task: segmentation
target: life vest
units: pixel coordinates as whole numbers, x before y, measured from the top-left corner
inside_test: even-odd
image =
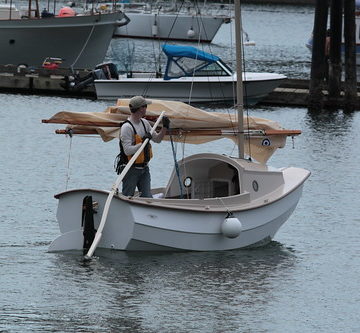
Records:
[[[135,161],[133,165],[136,167],[142,167],[146,166],[148,162],[149,162],[153,155],[152,152],[152,148],[150,142],[148,142],[148,143],[140,154]],[[120,153],[117,157],[116,165],[115,167],[118,174],[120,173],[120,168],[126,165],[133,155],[126,155],[124,151],[123,146],[120,139],[119,143],[120,147]],[[136,144],[142,143],[143,142],[142,138],[138,135],[132,123],[128,120],[127,120],[122,124],[123,126],[126,122],[130,124],[134,132],[134,138],[133,142]],[[142,119],[140,119],[145,131],[146,133],[146,128],[144,123]]]

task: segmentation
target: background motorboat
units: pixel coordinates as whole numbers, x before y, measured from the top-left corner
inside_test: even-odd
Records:
[[[103,72],[94,81],[97,98],[113,100],[138,95],[145,95],[151,98],[160,99],[172,99],[181,101],[204,102],[220,102],[229,101],[233,102],[236,98],[236,87],[237,75],[218,57],[190,46],[166,45],[162,48],[167,57],[167,65],[164,73],[156,72],[149,73],[141,72],[132,72],[121,75],[111,75],[106,64],[102,66]],[[253,105],[273,91],[287,77],[281,74],[268,73],[242,72],[242,78],[244,85],[244,101],[246,105]]]

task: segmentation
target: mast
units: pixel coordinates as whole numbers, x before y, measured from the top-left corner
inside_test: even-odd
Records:
[[[240,0],[235,0],[235,30],[236,52],[236,64],[237,82],[236,86],[237,100],[236,108],[237,106],[238,124],[238,152],[239,158],[244,158],[244,137],[243,114],[243,93],[242,70],[242,51],[241,44],[242,40],[241,36],[242,32],[241,17]]]

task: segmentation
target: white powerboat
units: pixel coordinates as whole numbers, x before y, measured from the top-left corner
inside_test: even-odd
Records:
[[[236,90],[237,74],[218,57],[190,46],[180,46],[165,44],[162,51],[167,55],[167,65],[164,73],[154,72],[150,73],[138,72],[132,72],[114,77],[109,76],[105,79],[96,79],[94,82],[96,93],[98,99],[116,100],[118,98],[124,98],[136,95],[145,95],[151,98],[177,100],[187,102],[220,102],[227,101],[234,102],[236,98]],[[248,105],[253,105],[273,91],[287,77],[281,74],[273,73],[265,73],[243,72],[242,76],[244,91],[244,102]]]
[[[173,136],[174,141],[199,143],[227,136],[236,140],[239,148],[239,157],[234,157],[210,153],[196,154],[177,161],[173,172],[163,188],[153,189],[153,198],[129,197],[122,195],[118,188],[124,176],[147,143],[147,138],[119,176],[110,190],[91,189],[87,188],[71,190],[55,195],[59,202],[57,214],[61,235],[52,242],[48,251],[84,250],[87,259],[92,257],[97,247],[106,249],[136,251],[214,251],[236,249],[263,245],[270,241],[284,222],[288,219],[300,199],[304,183],[311,173],[305,169],[290,167],[277,169],[265,165],[266,157],[262,163],[245,158],[247,143],[253,139],[258,143],[259,155],[270,151],[269,157],[276,147],[281,147],[281,143],[276,144],[278,135],[283,139],[294,132],[281,130],[278,124],[262,119],[251,120],[243,117],[241,97],[242,93],[241,79],[237,87],[238,104],[238,116],[226,117],[222,114],[199,110],[180,102],[154,101],[148,108],[147,115],[154,123],[152,131],[158,126],[164,113],[171,119],[171,129],[168,134]],[[81,113],[61,112],[45,122],[71,124],[69,128],[58,133],[85,134],[100,134],[104,141],[118,136],[119,126],[129,115],[128,100],[119,100],[116,106],[99,113]],[[240,2],[236,0],[235,5],[236,12],[235,16],[240,30]],[[237,68],[241,73],[241,52],[237,52]]]

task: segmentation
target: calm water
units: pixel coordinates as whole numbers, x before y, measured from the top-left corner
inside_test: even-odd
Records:
[[[303,134],[295,140],[294,149],[291,141],[271,158],[270,164],[278,167],[292,165],[306,168],[312,171],[312,176],[307,182],[298,208],[269,245],[260,249],[215,253],[137,254],[105,251],[89,263],[83,263],[81,256],[46,253],[49,244],[59,234],[55,216],[57,202],[52,195],[64,190],[69,176],[68,187],[97,187],[109,189],[116,177],[111,167],[119,145],[115,141],[105,144],[94,138],[73,138],[69,155],[70,140],[53,132],[61,126],[41,124],[41,120],[61,110],[87,111],[102,111],[108,104],[86,100],[1,94],[0,99],[1,132],[0,215],[1,227],[0,256],[0,332],[232,332],[359,332],[358,305],[360,300],[358,279],[360,272],[358,235],[360,231],[358,166],[360,162],[359,151],[360,113],[345,115],[340,111],[311,114],[304,108],[256,108],[250,110],[251,115],[277,120],[286,128],[303,130]],[[275,50],[278,38],[284,46],[281,52],[285,58],[287,29],[283,25],[295,25],[294,18],[312,16],[307,8],[299,8],[300,14],[290,13],[288,22],[276,24],[275,16],[285,17],[290,7],[277,7],[255,12],[256,7],[249,7],[249,16],[268,18],[282,35],[261,47],[259,38],[253,36],[261,49]],[[154,187],[165,184],[163,177],[170,173],[172,158],[170,143],[154,144],[155,156],[151,166]],[[231,154],[235,148],[229,141],[221,140],[200,148],[208,151]],[[299,61],[289,55],[291,71],[305,63],[306,51]],[[296,43],[290,35],[288,39],[289,50],[301,48],[303,41]],[[184,154],[199,152],[200,147],[188,145]],[[145,49],[150,47],[148,42],[137,42]],[[268,56],[262,53],[257,55],[260,67],[260,59]],[[287,73],[286,63],[281,72]],[[306,75],[299,68],[298,75]],[[182,151],[178,146],[178,157]]]

